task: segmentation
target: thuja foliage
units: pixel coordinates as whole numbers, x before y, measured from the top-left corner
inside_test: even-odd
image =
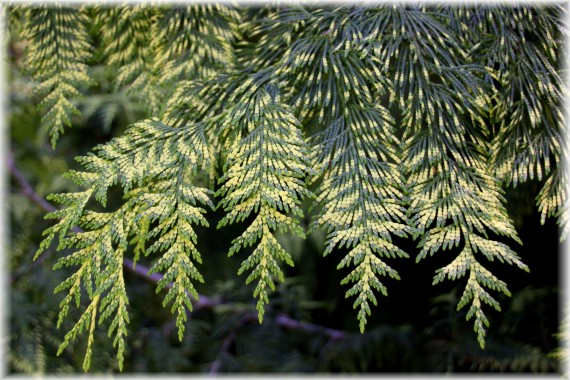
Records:
[[[560,109],[563,92],[560,67],[562,7],[494,7],[340,6],[334,9],[300,5],[251,8],[209,4],[151,6],[142,4],[111,7],[36,6],[12,8],[13,25],[21,25],[21,38],[26,40],[27,73],[36,81],[36,91],[54,147],[77,108],[73,104],[88,87],[96,84],[89,67],[104,65],[113,69],[115,89],[140,100],[153,117],[132,124],[125,133],[77,159],[83,168],[66,174],[82,191],[50,195],[50,200],[64,207],[47,215],[56,222],[46,230],[36,258],[56,242],[57,249],[72,253],[60,258],[55,268],[72,266],[76,271],[55,289],[64,293],[58,324],[65,320],[71,307],[82,309],[82,315],[60,345],[60,352],[85,331],[88,337],[84,368],[88,370],[96,326],[107,325],[122,365],[129,320],[129,303],[123,275],[123,258],[155,257],[151,271],[164,274],[156,290],[167,289],[163,304],[172,308],[181,340],[199,281],[209,281],[198,271],[204,252],[198,252],[196,227],[209,225],[203,214],[217,208],[226,214],[214,229],[237,223],[243,232],[234,239],[228,254],[245,258],[238,271],[253,288],[260,323],[277,281],[283,281],[294,258],[281,245],[276,234],[289,233],[302,238],[319,228],[326,232],[324,255],[337,255],[347,296],[352,298],[362,333],[379,294],[388,295],[389,278],[400,279],[396,259],[414,256],[418,262],[447,250],[456,256],[434,274],[433,285],[449,279],[465,285],[456,309],[466,307],[480,346],[484,347],[487,321],[486,308],[501,309],[494,293],[510,295],[507,285],[487,264],[494,261],[529,270],[515,251],[520,240],[506,209],[503,186],[514,186],[534,178],[546,180],[536,201],[543,218],[554,217],[563,223],[566,179],[561,168],[563,115]],[[109,211],[106,198],[122,188],[122,204]],[[398,246],[405,239],[416,239],[417,251],[405,251]],[[300,204],[312,203],[308,216]]]

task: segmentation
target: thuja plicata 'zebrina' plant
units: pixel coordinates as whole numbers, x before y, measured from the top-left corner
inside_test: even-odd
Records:
[[[194,283],[208,281],[199,272],[196,226],[208,226],[204,213],[217,207],[226,213],[217,228],[249,221],[233,241],[229,254],[244,257],[238,272],[253,284],[260,323],[277,281],[282,281],[294,259],[277,240],[276,233],[290,233],[302,238],[318,228],[326,231],[325,254],[338,255],[347,297],[353,297],[361,332],[380,294],[387,295],[386,278],[401,279],[392,263],[414,255],[419,262],[447,249],[459,254],[434,274],[434,285],[448,279],[466,284],[457,307],[467,307],[479,344],[484,348],[487,319],[484,305],[501,310],[492,293],[510,294],[505,283],[485,266],[492,260],[529,270],[510,245],[520,241],[506,210],[502,185],[517,185],[531,178],[547,179],[536,201],[541,214],[563,221],[566,179],[561,168],[563,115],[559,108],[563,90],[559,69],[562,7],[489,7],[341,6],[333,9],[298,6],[264,7],[257,9],[209,4],[151,6],[142,4],[110,7],[20,6],[10,14],[21,19],[28,73],[36,82],[36,90],[54,146],[77,110],[72,103],[93,83],[89,65],[102,64],[115,68],[115,87],[140,100],[153,117],[131,125],[125,133],[78,159],[83,169],[66,174],[82,191],[53,195],[48,198],[64,207],[47,215],[56,222],[47,229],[36,258],[56,241],[58,250],[71,249],[55,266],[77,268],[56,290],[67,293],[61,304],[59,324],[75,306],[84,312],[62,343],[60,352],[86,330],[88,343],[84,366],[88,370],[96,325],[108,324],[122,366],[129,315],[122,264],[126,256],[152,255],[157,258],[150,271],[164,274],[157,290],[168,288],[163,305],[171,305],[181,339],[193,297],[198,298]],[[103,211],[112,187],[122,187],[123,201],[115,211]],[[418,252],[405,252],[395,243],[403,238],[418,239]],[[301,201],[313,202],[309,215],[304,215]],[[307,231],[302,227],[305,216],[312,221]]]

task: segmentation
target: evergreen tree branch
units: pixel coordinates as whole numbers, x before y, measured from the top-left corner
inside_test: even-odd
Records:
[[[21,192],[44,211],[50,213],[59,210],[49,202],[37,194],[29,182],[18,168],[15,162],[13,152],[8,152],[6,160],[6,164],[12,176],[17,182]],[[124,269],[146,280],[151,283],[156,284],[163,279],[162,273],[149,273],[149,269],[143,265],[135,262],[127,258],[123,258],[123,263]],[[201,296],[197,299],[193,297],[194,307],[195,311],[206,308],[210,308],[218,303],[206,296]],[[40,264],[49,257],[49,253],[46,252],[22,271],[18,272],[18,276],[22,275],[27,271]],[[79,227],[75,226],[72,230],[77,233],[86,232]],[[169,290],[174,284],[170,283],[166,286]]]
[[[42,117],[43,124],[48,127],[52,145],[54,148],[59,137],[64,131],[64,125],[71,126],[71,115],[80,113],[72,102],[81,96],[82,87],[92,84],[86,62],[90,58],[92,49],[86,28],[87,18],[78,7],[64,7],[58,4],[46,6],[28,8],[26,14],[26,24],[23,37],[29,41],[26,54],[25,68],[38,83],[34,90],[42,99],[40,106],[46,111]]]
[[[150,270],[157,271],[168,268],[162,280],[156,284],[159,291],[170,282],[174,282],[167,292],[164,303],[173,303],[172,311],[177,313],[177,324],[181,340],[186,318],[186,309],[192,309],[189,293],[198,297],[191,280],[202,280],[192,261],[200,262],[201,258],[195,248],[196,238],[192,224],[208,224],[198,203],[213,206],[207,196],[208,190],[195,186],[188,181],[202,166],[208,166],[209,156],[203,144],[201,126],[196,124],[179,129],[169,127],[156,120],[147,120],[133,125],[125,135],[97,148],[95,152],[79,159],[86,171],[68,171],[67,176],[87,190],[74,193],[54,194],[50,198],[69,207],[48,214],[48,218],[59,219],[58,223],[48,228],[35,258],[49,247],[54,239],[58,238],[58,249],[75,248],[72,254],[58,259],[55,269],[70,266],[76,266],[78,270],[58,286],[56,292],[64,290],[68,292],[61,304],[59,323],[66,317],[72,302],[79,308],[84,288],[90,301],[97,299],[100,305],[91,303],[78,323],[66,337],[63,347],[85,330],[86,314],[100,308],[99,324],[113,316],[108,334],[115,334],[114,344],[118,350],[119,364],[121,368],[128,320],[127,307],[128,303],[121,266],[124,255],[129,245],[135,240],[140,250],[141,241],[157,235],[163,235],[145,250],[145,254],[161,251],[163,255]],[[117,210],[110,212],[96,212],[84,208],[92,196],[105,207],[109,187],[115,184],[122,185],[126,200]],[[152,224],[152,230],[143,229],[146,219]],[[75,233],[72,227],[82,227],[85,232]],[[174,187],[173,191],[164,191],[170,186]]]
[[[229,109],[223,123],[228,125],[234,132],[237,137],[228,155],[228,167],[220,180],[223,184],[216,194],[224,197],[219,204],[229,213],[219,222],[218,227],[244,220],[253,212],[257,214],[255,219],[239,238],[233,239],[230,256],[246,247],[257,244],[253,252],[241,265],[238,275],[248,270],[252,270],[245,283],[258,280],[253,296],[258,298],[257,308],[260,324],[263,320],[264,305],[269,303],[267,289],[275,290],[274,278],[284,281],[284,274],[280,266],[281,261],[293,267],[292,257],[281,246],[275,237],[276,231],[289,231],[300,237],[305,237],[298,220],[288,215],[290,213],[297,217],[302,217],[303,213],[299,206],[302,199],[313,195],[306,189],[303,179],[310,171],[307,158],[308,154],[306,144],[302,137],[299,123],[289,108],[281,104],[281,98],[276,86],[266,82],[266,76],[262,74],[248,77],[237,93],[250,100],[243,104],[238,103]]]
[[[310,229],[323,228],[327,233],[325,255],[344,246],[348,251],[337,268],[355,267],[340,283],[352,285],[345,297],[356,296],[354,307],[359,309],[357,316],[361,332],[364,332],[367,318],[371,313],[370,304],[377,305],[375,291],[387,296],[387,288],[379,279],[384,276],[399,279],[398,273],[385,262],[384,258],[405,257],[409,256],[392,242],[393,236],[405,237],[411,232],[405,213],[404,177],[398,167],[400,160],[400,143],[395,135],[394,120],[388,110],[377,100],[391,92],[391,85],[381,71],[381,62],[375,57],[363,54],[352,43],[360,38],[358,28],[353,28],[353,18],[348,16],[340,21],[331,13],[324,11],[314,13],[310,19],[316,26],[294,42],[286,52],[278,71],[290,86],[289,99],[303,119],[317,124],[320,130],[310,138],[312,166],[316,169],[310,180],[318,182],[316,203],[320,207]],[[340,44],[341,35],[349,39]]]
[[[333,340],[344,339],[351,334],[344,331],[304,321],[300,321],[289,316],[283,313],[278,313],[275,318],[275,322],[283,328],[300,331],[310,334],[323,334]],[[50,213],[59,210],[36,193],[33,188],[15,163],[13,154],[11,151],[7,156],[6,163],[11,174],[17,182],[21,192],[43,210]],[[158,272],[150,273],[150,268],[135,262],[127,258],[123,258],[123,269],[153,284],[157,284],[164,280],[164,275]],[[226,309],[229,305],[218,297],[211,297],[201,294],[198,297],[188,294],[192,301],[193,305],[193,312],[215,308],[223,305]],[[37,260],[30,265],[35,265],[49,257],[49,252],[46,252]],[[250,313],[244,316],[244,320],[256,319],[256,313]],[[170,282],[165,285],[165,289],[170,289],[174,286],[174,282]],[[80,227],[74,227],[73,230],[78,233],[84,232]]]
[[[234,50],[231,45],[235,42],[235,30],[241,21],[239,12],[231,6],[220,4],[196,4],[187,6],[176,6],[168,10],[160,22],[157,40],[161,41],[160,52],[167,59],[160,69],[161,81],[166,84],[171,85],[178,81],[199,78],[205,79],[234,66],[236,62]]]
[[[562,11],[559,7],[486,8],[481,10],[418,6],[313,8],[296,7],[264,8],[253,16],[229,6],[157,7],[146,5],[96,8],[90,12],[68,7],[29,7],[23,35],[30,46],[26,60],[50,124],[53,145],[76,109],[71,102],[90,81],[84,61],[91,55],[87,21],[94,21],[105,62],[116,69],[115,85],[140,98],[147,109],[161,119],[144,120],[129,127],[126,133],[79,159],[84,171],[70,171],[65,175],[85,190],[48,196],[65,207],[46,216],[59,221],[47,228],[35,259],[57,241],[57,250],[73,248],[72,253],[59,259],[55,267],[74,266],[78,270],[55,289],[69,292],[61,303],[60,324],[73,304],[88,296],[87,309],[66,337],[61,350],[83,331],[89,332],[85,368],[89,365],[94,326],[109,317],[121,364],[128,320],[124,277],[125,253],[135,253],[131,263],[135,273],[140,255],[160,255],[145,275],[167,292],[163,304],[171,304],[180,340],[198,294],[193,283],[204,281],[196,266],[201,263],[195,226],[209,224],[203,214],[213,206],[212,194],[221,198],[218,206],[227,213],[217,227],[249,220],[253,222],[233,242],[229,254],[249,252],[237,274],[249,273],[245,283],[257,282],[254,293],[260,323],[276,280],[284,280],[283,264],[293,266],[292,258],[275,237],[283,231],[305,238],[300,201],[312,197],[305,180],[315,181],[317,212],[310,227],[326,229],[325,255],[335,250],[346,251],[337,269],[353,267],[341,283],[352,285],[345,296],[354,296],[362,332],[378,293],[388,293],[380,277],[400,277],[384,260],[408,255],[395,245],[394,236],[419,238],[417,261],[443,250],[457,250],[457,256],[436,272],[433,283],[464,278],[467,284],[457,307],[470,306],[466,319],[474,318],[479,342],[483,348],[487,321],[482,304],[501,309],[488,290],[509,294],[507,285],[484,267],[483,257],[529,270],[515,252],[496,238],[502,236],[521,242],[505,209],[502,183],[516,185],[533,178],[546,181],[536,200],[542,219],[555,216],[568,232],[566,178],[561,171],[563,113],[557,108],[565,91],[559,72]],[[89,211],[92,198],[104,208],[112,186],[122,187],[124,198],[112,212]],[[23,193],[43,208],[49,206],[26,185],[10,157],[8,164]],[[209,188],[197,180],[205,174],[210,179]]]
[[[129,5],[103,8],[97,13],[96,22],[102,38],[103,53],[108,64],[115,68],[117,74],[114,80],[115,89],[125,88],[127,94],[139,98],[146,109],[152,115],[158,115],[165,93],[160,76],[160,70],[165,65],[166,57],[160,51],[161,39],[152,37],[157,35],[160,29],[156,20],[162,12],[156,8],[143,4]]]
[[[411,205],[409,212],[412,224],[421,237],[419,245],[421,249],[416,262],[439,251],[464,245],[460,254],[447,266],[438,270],[432,284],[436,284],[445,279],[455,280],[467,276],[467,284],[458,305],[458,310],[470,302],[471,306],[466,316],[467,320],[475,317],[474,327],[480,346],[484,349],[486,329],[489,323],[482,309],[483,302],[500,311],[499,303],[483,288],[499,291],[510,296],[505,283],[497,278],[480,263],[476,254],[492,261],[496,259],[528,271],[528,267],[521,261],[517,254],[505,244],[495,241],[489,233],[506,236],[521,243],[507,214],[499,181],[487,171],[486,145],[482,137],[486,132],[480,114],[485,105],[483,98],[483,84],[469,69],[458,70],[460,61],[437,69],[429,67],[432,77],[440,76],[438,81],[449,84],[445,86],[429,85],[427,76],[415,73],[419,82],[417,88],[410,88],[410,99],[416,98],[417,106],[405,109],[403,120],[407,128],[405,135],[406,145],[404,162],[407,162],[408,179],[411,192]],[[457,106],[456,94],[461,94],[461,106]]]

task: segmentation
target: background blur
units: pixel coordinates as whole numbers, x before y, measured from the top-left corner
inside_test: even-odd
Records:
[[[281,235],[282,245],[294,256],[295,268],[287,268],[286,280],[271,297],[263,325],[255,319],[255,300],[251,297],[252,289],[244,284],[245,278],[235,276],[244,254],[227,258],[230,243],[248,223],[217,229],[198,228],[199,248],[205,262],[199,267],[207,283],[197,285],[198,292],[213,300],[214,305],[204,307],[191,314],[183,341],[179,341],[171,312],[161,306],[162,296],[155,294],[155,285],[141,277],[126,271],[131,321],[124,372],[160,372],[164,373],[209,372],[559,372],[559,324],[560,304],[558,227],[551,218],[542,226],[533,201],[542,184],[530,181],[514,189],[507,189],[508,207],[524,245],[514,248],[531,270],[528,274],[513,266],[499,264],[496,271],[509,286],[512,298],[496,295],[504,310],[499,313],[487,308],[491,323],[485,350],[480,349],[470,322],[465,321],[466,310],[456,311],[457,298],[465,283],[461,281],[431,286],[434,270],[449,262],[455,252],[447,251],[416,264],[417,242],[402,240],[398,245],[411,255],[410,259],[391,260],[390,265],[399,272],[402,281],[386,280],[389,296],[380,298],[364,334],[360,334],[352,301],[343,299],[346,288],[338,284],[347,273],[335,269],[343,253],[337,252],[322,258],[324,234],[316,232],[304,240]],[[59,343],[79,315],[73,309],[60,330],[56,329],[58,307],[64,295],[54,294],[54,289],[67,275],[64,270],[51,270],[58,255],[53,248],[34,263],[32,259],[41,240],[41,233],[51,222],[43,219],[45,212],[32,198],[34,193],[44,199],[50,193],[74,190],[74,185],[61,175],[69,169],[78,168],[74,158],[123,133],[127,125],[146,117],[140,105],[123,94],[112,92],[111,80],[114,76],[103,67],[94,68],[99,82],[78,105],[82,112],[52,150],[46,131],[40,128],[40,116],[36,109],[38,101],[32,94],[30,80],[21,71],[23,47],[22,42],[9,41],[6,69],[9,82],[7,121],[10,142],[7,174],[10,178],[8,201],[10,248],[8,253],[10,318],[9,323],[9,371],[16,373],[80,373],[86,343],[83,339],[56,357]],[[96,334],[91,372],[118,372],[111,340],[101,328]],[[210,226],[215,226],[222,215],[218,212],[209,212]],[[141,258],[140,264],[150,267],[151,258]],[[22,187],[22,179],[29,183],[33,192]]]

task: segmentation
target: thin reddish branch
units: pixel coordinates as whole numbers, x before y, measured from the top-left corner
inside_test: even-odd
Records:
[[[294,330],[301,330],[307,332],[314,333],[318,333],[326,335],[332,340],[337,340],[347,338],[349,334],[347,332],[326,327],[306,322],[296,320],[292,318],[285,314],[279,314],[276,318],[276,323],[282,327]]]
[[[223,359],[223,354],[228,353],[232,343],[236,340],[238,331],[245,325],[254,321],[257,320],[257,316],[252,313],[246,313],[238,322],[230,332],[223,342],[219,352],[216,358],[212,364],[209,372],[210,376],[218,373],[221,367]]]
[[[276,316],[275,322],[282,327],[288,329],[299,330],[310,333],[321,333],[333,340],[342,339],[348,337],[350,333],[343,331],[329,328],[322,326],[296,320],[284,314],[280,314]],[[57,210],[53,205],[38,195],[17,167],[14,160],[13,154],[9,153],[7,159],[7,164],[12,175],[20,187],[20,191],[46,212],[52,212]],[[124,269],[150,282],[155,284],[162,280],[163,275],[159,273],[149,273],[149,268],[140,264],[135,264],[131,259],[123,258],[123,265]],[[193,305],[193,311],[197,311],[201,309],[206,309],[213,308],[222,304],[221,300],[208,297],[200,294],[198,300],[192,297]],[[37,264],[44,260],[47,255],[45,252],[42,257],[33,264]],[[78,227],[74,227],[73,231],[80,232],[84,231]],[[170,288],[174,285],[170,283],[166,288]]]
[[[49,212],[56,211],[56,208],[44,199],[37,194],[33,189],[29,183],[22,174],[17,168],[15,164],[13,154],[9,152],[7,159],[7,164],[13,177],[15,178],[18,183],[20,187],[21,192],[41,207],[45,211]]]

